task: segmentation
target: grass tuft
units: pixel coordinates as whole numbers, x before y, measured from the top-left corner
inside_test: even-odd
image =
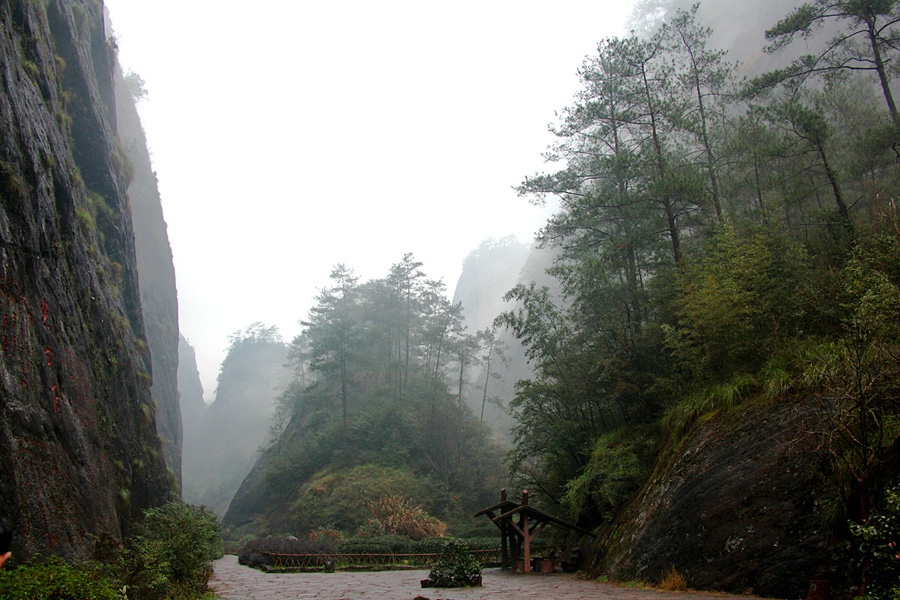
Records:
[[[683,591],[687,589],[687,583],[684,577],[678,572],[674,566],[670,566],[660,582],[658,588],[664,591]]]

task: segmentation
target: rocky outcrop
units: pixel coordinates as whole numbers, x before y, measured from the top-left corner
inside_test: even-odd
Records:
[[[233,496],[259,457],[259,448],[268,444],[277,395],[287,386],[291,376],[284,366],[286,359],[286,347],[283,343],[266,341],[245,341],[232,348],[222,365],[215,400],[204,412],[195,437],[186,439],[184,457],[184,500],[206,505],[220,516],[224,515]]]
[[[763,405],[717,414],[697,427],[681,444],[671,459],[666,460],[598,548],[602,549],[594,558],[594,571],[605,571],[615,579],[657,581],[673,566],[692,587],[781,598],[804,597],[811,579],[823,579],[829,564],[827,542],[817,510],[818,494],[808,475],[823,461],[822,451],[810,432],[823,431],[823,418],[814,403],[792,403],[780,405]]]
[[[152,169],[147,143],[137,110],[135,100],[128,88],[120,68],[115,68],[115,89],[118,133],[121,147],[134,168],[134,174],[127,191],[133,220],[143,322],[150,354],[152,379],[151,392],[155,404],[157,433],[162,441],[166,463],[180,485],[182,456],[182,426],[177,384],[179,329],[175,271],[156,176]]]
[[[190,440],[196,439],[202,416],[207,407],[203,398],[203,389],[196,360],[195,350],[183,336],[179,335],[178,353],[179,352],[177,377],[184,445],[188,445]]]
[[[104,34],[101,3],[91,0],[0,0],[0,399],[0,509],[15,525],[14,551],[22,557],[38,553],[84,558],[90,551],[92,535],[122,536],[142,510],[170,499],[174,485],[167,472],[155,426],[148,350],[144,335],[133,234],[125,190],[132,171],[116,138],[113,68],[116,57]]]
[[[462,303],[464,309],[465,323],[472,332],[491,327],[494,319],[504,308],[503,296],[519,282],[519,275],[529,256],[529,248],[512,237],[499,240],[487,239],[468,255],[463,264],[463,269],[454,291],[453,304]]]

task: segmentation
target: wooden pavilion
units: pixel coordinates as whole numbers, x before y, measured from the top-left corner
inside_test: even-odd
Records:
[[[506,488],[501,493],[501,501],[497,504],[479,511],[475,516],[487,515],[500,530],[501,536],[501,569],[510,569],[509,548],[511,543],[513,565],[523,553],[523,572],[531,573],[531,542],[547,525],[596,537],[592,532],[552,516],[539,510],[528,504],[529,498],[534,497],[526,489],[521,493],[520,504],[507,499]]]

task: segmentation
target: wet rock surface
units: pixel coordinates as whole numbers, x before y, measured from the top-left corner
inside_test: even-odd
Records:
[[[821,521],[816,511],[817,493],[808,474],[823,456],[810,432],[821,426],[815,403],[799,403],[776,406],[758,406],[718,415],[699,426],[685,440],[674,459],[653,478],[601,546],[608,549],[604,557],[595,557],[594,569],[606,571],[614,578],[659,581],[672,566],[694,587],[774,597],[805,597],[810,579],[819,579],[828,564],[827,538],[821,531]]]
[[[150,369],[141,310],[131,217],[125,192],[130,170],[116,142],[113,78],[114,48],[106,41],[100,3],[87,0],[0,1],[0,403],[0,508],[17,528],[12,551],[22,558],[39,553],[83,558],[90,551],[93,535],[120,537],[144,508],[164,502],[173,492],[155,429]]]
[[[177,381],[179,358],[179,340],[178,311],[175,270],[156,175],[152,168],[147,142],[138,114],[135,100],[130,93],[120,68],[115,67],[115,89],[119,146],[133,165],[134,173],[127,190],[134,228],[135,246],[140,286],[140,297],[145,333],[151,359],[152,375],[151,394],[156,407],[156,420],[157,432],[162,441],[166,463],[180,485],[182,456],[182,424]]]

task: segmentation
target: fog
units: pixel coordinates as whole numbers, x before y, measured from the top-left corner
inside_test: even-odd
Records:
[[[406,252],[413,252],[431,278],[443,278],[451,295],[466,255],[486,238],[513,235],[528,243],[552,210],[531,206],[511,188],[544,166],[541,154],[552,140],[546,126],[579,88],[577,68],[603,37],[622,34],[631,3],[605,0],[428,3],[407,1],[363,2],[236,2],[107,0],[123,66],[144,78],[149,95],[139,106],[157,174],[176,268],[181,330],[195,348],[206,400],[211,402],[228,335],[258,320],[278,327],[288,341],[296,333],[318,289],[326,285],[332,265],[341,261],[353,267],[361,278],[381,277]]]

